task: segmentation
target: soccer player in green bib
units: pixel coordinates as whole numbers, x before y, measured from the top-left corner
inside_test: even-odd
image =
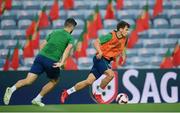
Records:
[[[18,81],[11,87],[7,87],[4,97],[4,104],[8,105],[12,94],[13,94],[13,92],[22,87],[28,85],[32,84],[38,77],[38,75],[42,74],[44,71],[47,75],[47,76],[50,80],[42,89],[38,95],[33,99],[31,103],[35,105],[41,106],[42,107],[46,105],[41,101],[44,96],[54,88],[57,84],[59,80],[60,71],[59,67],[63,66],[68,56],[71,49],[73,48],[74,40],[71,34],[77,24],[75,20],[73,18],[69,18],[65,21],[64,25],[64,29],[59,29],[52,31],[48,36],[47,34],[46,40],[44,40],[40,46],[40,51],[38,55],[37,55],[31,68],[26,78]]]

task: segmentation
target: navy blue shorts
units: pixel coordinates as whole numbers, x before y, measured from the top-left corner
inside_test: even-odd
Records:
[[[57,79],[59,77],[60,73],[60,69],[58,68],[53,68],[54,63],[58,62],[57,61],[52,60],[42,55],[37,55],[31,68],[30,72],[38,75],[43,74],[41,73],[46,72],[48,78],[53,79]]]
[[[103,73],[104,75],[104,73],[107,69],[111,69],[111,65],[110,62],[112,61],[105,59],[103,56],[101,59],[97,59],[95,55],[93,59],[93,63],[94,63],[92,68],[90,72],[91,74],[92,72],[95,76],[97,80]]]

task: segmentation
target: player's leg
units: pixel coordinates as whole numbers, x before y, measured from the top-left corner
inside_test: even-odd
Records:
[[[108,69],[103,73],[107,76],[101,81],[100,86],[100,90],[105,88],[108,84],[114,77],[114,73],[112,69]]]
[[[90,73],[87,78],[86,80],[81,81],[77,83],[71,88],[67,89],[69,90],[64,90],[61,95],[61,103],[64,103],[68,96],[75,92],[80,90],[90,85],[92,85],[92,84],[96,79],[96,78],[93,73]]]
[[[15,89],[18,89],[24,86],[29,85],[30,85],[37,79],[38,75],[33,73],[29,72],[26,78],[18,81],[14,86],[17,88]]]
[[[41,102],[42,98],[53,89],[54,89],[54,87],[58,84],[59,80],[57,79],[51,79],[42,89],[38,95],[32,100],[32,104],[37,105],[42,107],[46,105],[45,104]]]
[[[72,89],[71,91],[71,88],[67,90],[67,91],[69,95],[76,91],[78,91],[92,84],[96,79],[93,73],[90,73],[87,78],[87,79],[79,82],[72,87],[73,90],[74,88],[74,92]]]
[[[102,80],[99,86],[101,87],[98,87],[98,93],[95,93],[94,96],[98,103],[104,103],[104,99],[103,101],[101,94],[102,96],[102,92],[103,92],[105,88],[108,84],[114,77],[114,72],[110,69],[106,69],[108,70],[104,71],[104,74],[107,76],[103,79]]]
[[[60,72],[59,68],[53,68],[53,64],[57,61],[54,61],[48,58],[44,57],[43,60],[43,66],[48,78],[51,80],[45,85],[44,86],[41,90],[39,94],[32,100],[32,104],[37,105],[41,107],[42,107],[46,104],[42,103],[42,98],[48,93],[58,84],[59,80]]]
[[[4,104],[8,105],[12,94],[13,94],[13,92],[22,87],[28,85],[32,84],[37,78],[37,75],[33,73],[31,73],[29,72],[26,78],[18,81],[17,80],[16,84],[11,87],[7,87],[6,90],[4,97]]]
[[[48,93],[53,89],[54,89],[54,87],[58,84],[59,80],[60,79],[52,79],[44,86],[39,94],[42,96],[44,96]]]
[[[43,72],[43,68],[41,64],[42,59],[40,55],[37,55],[32,66],[30,71],[25,79],[19,80],[16,84],[9,88],[9,87],[7,88],[4,96],[4,102],[7,106],[8,105],[12,94],[13,94],[14,91],[24,86],[32,84],[37,78],[39,74],[41,74]]]
[[[95,73],[97,79],[103,74],[107,75],[106,76],[99,84],[100,88],[99,86],[98,89],[100,91],[95,92],[94,95],[94,96],[98,103],[104,103],[104,102],[101,95],[102,95],[103,90],[107,85],[113,78],[113,71],[111,70],[110,61],[106,59],[103,57],[100,59],[96,59],[95,57],[95,61],[98,63],[95,63],[95,67],[98,73]]]

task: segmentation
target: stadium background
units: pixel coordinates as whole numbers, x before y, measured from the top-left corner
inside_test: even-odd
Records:
[[[33,62],[34,57],[38,52],[38,41],[41,42],[49,32],[57,28],[63,28],[63,24],[66,18],[71,17],[76,18],[78,25],[72,35],[73,35],[76,40],[76,44],[75,48],[72,52],[72,57],[69,57],[65,67],[65,71],[62,72],[62,77],[60,82],[54,91],[53,91],[44,98],[45,103],[54,104],[59,104],[59,94],[63,88],[68,88],[78,81],[86,78],[88,71],[92,65],[92,58],[96,51],[93,47],[92,43],[98,36],[106,34],[115,29],[118,21],[123,20],[129,22],[131,26],[129,35],[129,39],[127,51],[127,58],[125,64],[117,66],[113,64],[113,68],[118,71],[119,76],[118,83],[118,92],[125,92],[129,94],[130,100],[132,97],[131,93],[122,85],[122,77],[124,73],[131,69],[137,69],[139,72],[139,78],[144,78],[147,72],[154,72],[155,77],[159,92],[161,90],[159,85],[161,79],[164,75],[164,73],[175,72],[177,75],[176,79],[172,80],[168,84],[167,89],[170,96],[171,94],[171,86],[177,86],[178,90],[177,94],[179,99],[176,103],[180,101],[179,84],[179,76],[180,52],[178,41],[180,41],[180,0],[162,0],[163,6],[164,7],[158,6],[158,8],[154,8],[157,1],[161,4],[161,0],[120,0],[116,2],[115,0],[92,0],[88,1],[84,0],[58,0],[58,7],[52,4],[56,1],[50,0],[1,0],[0,3],[1,7],[0,16],[0,83],[1,90],[0,97],[2,99],[6,87],[11,85],[20,78],[24,78],[26,74]],[[41,76],[39,82],[37,81],[34,85],[26,87],[16,93],[12,99],[12,104],[30,104],[30,100],[37,94],[41,87],[47,80],[44,76]],[[86,103],[95,103],[90,96],[89,88],[86,89],[75,94],[70,97],[68,103],[79,104]],[[141,85],[143,86],[145,82],[145,79],[141,79],[139,83],[135,83],[142,93]],[[149,14],[148,18],[143,19],[144,14]],[[136,78],[132,78],[131,81],[136,82]],[[159,10],[161,11],[155,15],[154,12]],[[155,103],[151,98],[148,102]],[[96,22],[99,15],[100,13],[100,20]],[[124,2],[117,7],[117,3]],[[53,7],[52,13],[49,13],[52,7]],[[175,56],[175,50],[178,50],[177,54]],[[164,102],[162,98],[160,93],[161,101]],[[80,101],[78,97],[83,97]],[[0,104],[4,104],[0,100]]]

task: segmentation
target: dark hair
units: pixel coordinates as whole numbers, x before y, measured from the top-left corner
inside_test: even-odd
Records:
[[[126,25],[129,29],[130,25],[130,24],[124,21],[120,21],[117,25],[117,30],[121,29],[119,28],[124,28]]]
[[[72,26],[73,24],[74,28],[77,24],[77,23],[73,18],[70,18],[66,19],[66,20],[64,24],[65,27],[70,26]]]

